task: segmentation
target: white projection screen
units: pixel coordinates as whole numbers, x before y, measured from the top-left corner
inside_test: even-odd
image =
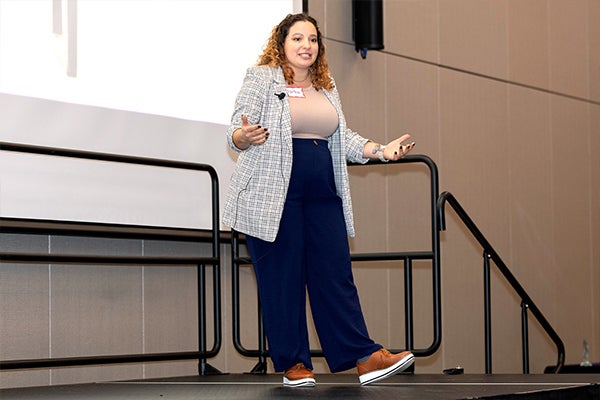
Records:
[[[16,143],[211,164],[218,172],[222,200],[237,156],[227,148],[225,135],[234,101],[247,67],[255,63],[273,27],[288,13],[302,11],[300,0],[0,0],[0,142]],[[7,217],[210,229],[210,181],[206,173],[21,153],[0,150],[0,216]]]

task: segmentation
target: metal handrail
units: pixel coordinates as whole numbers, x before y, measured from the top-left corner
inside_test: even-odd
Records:
[[[220,350],[222,342],[221,324],[220,273],[219,196],[218,177],[215,169],[211,165],[197,163],[86,151],[4,142],[0,142],[0,150],[24,153],[160,167],[208,172],[211,180],[212,204],[211,229],[208,238],[212,245],[212,257],[196,257],[142,256],[138,257],[124,256],[106,256],[59,254],[41,254],[1,252],[0,257],[3,261],[30,263],[36,262],[143,265],[193,265],[197,267],[199,351],[137,354],[17,360],[0,360],[0,370],[101,364],[194,359],[199,359],[199,374],[204,375],[219,372],[206,362],[207,358],[215,357]],[[202,230],[184,230],[175,228],[170,231],[168,227],[156,227],[153,233],[151,228],[129,225],[97,224],[69,221],[53,221],[0,218],[0,226],[6,225],[18,232],[44,232],[44,234],[59,234],[67,232],[82,236],[88,233],[92,236],[112,232],[123,237],[134,237],[139,234],[143,237],[145,232],[156,237],[173,240],[201,238],[207,239],[207,234]],[[206,336],[206,294],[205,265],[213,265],[213,303],[214,333],[212,348],[207,351]]]
[[[558,353],[556,365],[553,372],[557,374],[564,365],[565,357],[565,350],[563,342],[539,309],[495,250],[457,200],[450,192],[443,192],[440,196],[438,202],[438,214],[440,230],[446,230],[445,217],[445,204],[449,204],[473,236],[483,248],[485,275],[484,280],[485,300],[485,333],[486,373],[490,374],[492,369],[491,360],[491,327],[489,271],[489,259],[492,260],[506,280],[521,299],[522,323],[522,339],[523,373],[529,373],[527,309],[531,312],[546,333],[554,343]]]
[[[352,262],[404,260],[405,343],[406,349],[411,350],[415,356],[422,357],[434,354],[440,348],[442,335],[441,330],[441,301],[440,246],[437,212],[437,200],[439,192],[439,183],[437,166],[432,159],[424,155],[410,155],[388,163],[372,160],[367,164],[349,164],[349,166],[406,164],[413,163],[424,163],[430,171],[431,250],[406,252],[388,252],[351,254]],[[429,347],[422,349],[414,349],[413,299],[412,292],[412,260],[432,260],[433,321],[433,341]],[[266,374],[266,359],[269,354],[266,348],[266,342],[259,299],[258,302],[258,349],[248,349],[242,343],[240,335],[241,330],[240,323],[239,268],[243,265],[251,264],[251,260],[247,257],[241,257],[239,249],[241,241],[238,232],[233,231],[231,243],[232,261],[232,331],[234,347],[239,354],[248,357],[258,357],[258,362],[250,373]],[[310,356],[323,357],[322,351],[313,349]],[[391,351],[398,352],[405,349],[391,349]]]

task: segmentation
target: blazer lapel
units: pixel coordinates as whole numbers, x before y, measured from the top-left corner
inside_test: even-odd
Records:
[[[274,93],[273,92],[273,97],[279,106],[281,126],[280,127],[283,142],[291,154],[293,146],[291,134],[292,130],[291,125],[291,116],[289,106],[289,101],[287,98],[287,93],[286,89],[287,85],[281,68],[273,68],[273,80],[272,85]],[[276,94],[285,94],[285,97],[279,99]]]

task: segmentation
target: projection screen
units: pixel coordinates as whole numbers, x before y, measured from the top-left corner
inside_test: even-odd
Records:
[[[226,147],[225,135],[234,101],[247,67],[255,63],[273,27],[288,13],[301,11],[301,2],[292,0],[0,0],[0,141],[204,163],[217,168],[222,199],[237,156]],[[210,186],[207,174],[184,171],[0,151],[0,216],[9,217],[196,228],[210,228]]]

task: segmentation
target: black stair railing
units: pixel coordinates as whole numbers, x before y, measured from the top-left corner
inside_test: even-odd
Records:
[[[520,298],[521,302],[522,357],[523,367],[523,373],[529,374],[528,313],[528,309],[555,345],[558,354],[556,364],[553,369],[552,373],[558,373],[564,364],[565,356],[564,344],[554,329],[498,254],[454,196],[448,192],[444,192],[439,196],[438,205],[439,230],[446,230],[445,217],[445,204],[449,204],[469,231],[483,248],[484,278],[484,313],[485,335],[485,362],[486,374],[492,374],[492,355],[491,306],[490,271],[490,259],[492,260],[502,275]]]
[[[437,166],[432,159],[424,155],[409,155],[399,160],[386,163],[371,161],[367,164],[349,164],[350,167],[359,167],[365,165],[385,165],[419,163],[425,164],[429,171],[430,187],[429,200],[431,220],[431,248],[421,251],[350,254],[352,262],[380,261],[402,261],[404,270],[405,344],[405,349],[410,350],[416,357],[424,357],[434,354],[439,348],[441,344],[441,299],[439,235],[437,212],[437,201],[439,190]],[[249,373],[265,374],[267,369],[266,361],[268,354],[259,300],[257,300],[258,314],[258,344],[256,349],[249,349],[242,345],[240,319],[240,298],[239,267],[252,264],[250,258],[239,254],[242,241],[238,232],[232,231],[231,249],[232,261],[232,333],[234,347],[239,354],[248,357],[258,357],[258,363]],[[414,339],[412,273],[412,264],[413,260],[431,260],[432,275],[433,317],[433,339],[429,347],[421,349],[414,348]],[[323,357],[322,350],[312,349],[311,355],[317,357]],[[404,349],[389,349],[394,352],[400,352]]]
[[[429,157],[421,155],[411,155],[390,164],[401,163],[425,163],[430,171],[430,183],[432,215],[431,222],[431,250],[411,252],[351,254],[352,262],[401,260],[404,264],[404,285],[406,341],[406,349],[410,350],[418,357],[424,357],[434,354],[441,346],[441,292],[440,245],[439,232],[445,230],[445,222],[444,205],[449,203],[484,249],[484,289],[486,373],[490,374],[492,370],[490,272],[489,260],[492,260],[521,299],[523,373],[529,373],[528,318],[529,309],[556,346],[558,354],[557,362],[553,372],[558,373],[564,364],[565,355],[564,346],[560,338],[535,304],[507,267],[452,194],[445,192],[438,197],[438,174],[436,165]],[[433,329],[433,342],[427,349],[415,349],[413,337],[412,260],[432,260]],[[250,373],[265,374],[267,369],[266,362],[268,354],[259,300],[257,300],[258,314],[258,349],[248,349],[242,344],[240,321],[239,268],[244,265],[251,265],[250,257],[240,255],[240,247],[243,241],[238,233],[233,230],[231,243],[232,267],[232,331],[234,347],[242,355],[248,357],[258,357],[258,363]],[[323,356],[321,350],[311,350],[311,356]],[[379,162],[372,162],[368,165],[377,164]],[[396,352],[401,349],[391,349]]]
[[[198,360],[199,375],[208,375],[221,373],[208,363],[207,359],[217,356],[221,348],[222,340],[220,267],[221,263],[219,223],[219,185],[216,170],[210,165],[188,162],[48,147],[16,143],[0,142],[0,151],[5,151],[117,163],[204,172],[210,176],[211,204],[211,227],[209,231],[197,229],[182,229],[166,227],[148,227],[129,225],[90,223],[81,223],[77,221],[64,221],[32,220],[0,217],[0,228],[5,232],[90,236],[104,236],[126,238],[159,238],[165,240],[186,240],[211,242],[212,257],[146,256],[98,255],[38,253],[16,253],[0,252],[0,261],[16,263],[58,263],[128,265],[188,265],[195,266],[197,271],[198,333],[198,351],[129,354],[32,359],[0,360],[0,370],[38,368],[47,368],[90,365],[178,360]],[[213,341],[211,349],[207,347],[207,295],[206,266],[212,266],[213,294]]]

